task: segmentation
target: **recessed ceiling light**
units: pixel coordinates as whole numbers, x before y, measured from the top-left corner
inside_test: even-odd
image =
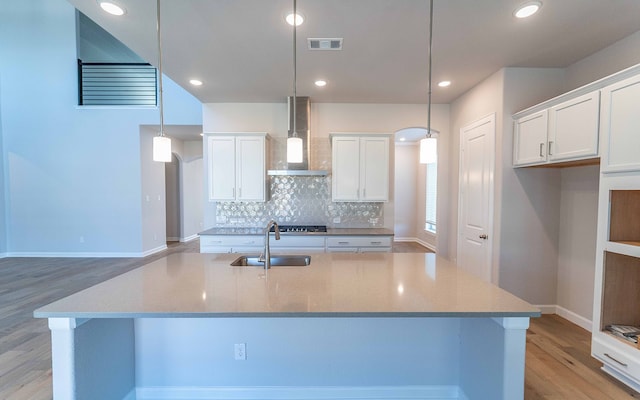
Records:
[[[541,8],[542,4],[540,1],[530,1],[523,4],[514,11],[513,15],[518,18],[526,18],[531,16],[537,12]]]
[[[296,26],[300,26],[304,21],[304,16],[300,14],[296,14],[295,22],[296,20]],[[294,17],[293,13],[291,13],[286,16],[286,21],[289,25],[293,26]]]
[[[451,81],[444,80],[446,81],[442,81],[438,83],[438,86],[441,87],[447,87],[451,85]]]
[[[399,141],[403,141],[401,142],[406,141],[406,138],[405,137],[401,137],[399,140]]]
[[[107,1],[99,1],[99,4],[102,9],[106,12],[113,15],[118,16],[124,15],[127,11],[122,7],[114,3]]]
[[[203,82],[197,79],[192,79],[188,82],[191,84],[195,86],[199,86],[203,85]]]
[[[321,87],[322,87],[326,86],[327,82],[324,80],[317,80],[314,82],[316,86]]]

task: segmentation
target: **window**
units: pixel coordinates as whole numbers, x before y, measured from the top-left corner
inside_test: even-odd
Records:
[[[426,205],[425,210],[425,230],[436,234],[436,219],[437,185],[437,162],[426,164],[426,195],[425,201]]]

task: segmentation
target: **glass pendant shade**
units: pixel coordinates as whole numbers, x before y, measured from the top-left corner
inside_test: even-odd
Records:
[[[289,137],[287,140],[287,163],[303,163],[303,140],[299,137]]]
[[[171,162],[172,155],[171,150],[171,138],[164,136],[155,136],[153,139],[153,161],[162,162]]]
[[[434,137],[428,137],[420,140],[420,164],[429,164],[437,162],[437,139]]]

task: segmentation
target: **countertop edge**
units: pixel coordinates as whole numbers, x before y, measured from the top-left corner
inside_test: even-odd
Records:
[[[536,318],[541,316],[541,311],[521,312],[320,312],[300,313],[274,312],[218,313],[178,312],[174,313],[166,312],[133,313],[117,312],[113,313],[79,312],[72,313],[64,312],[49,312],[36,310],[33,314],[35,318],[76,318],[95,319],[154,318],[497,318],[520,317]]]

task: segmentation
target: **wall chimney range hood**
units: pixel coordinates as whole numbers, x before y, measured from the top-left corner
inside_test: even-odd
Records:
[[[324,176],[328,175],[328,171],[324,170],[309,170],[310,144],[310,102],[309,97],[305,97],[297,96],[296,112],[297,110],[296,120],[297,136],[303,140],[303,159],[302,163],[287,163],[287,169],[281,170],[268,170],[267,174],[273,176]],[[293,118],[293,97],[288,97],[288,120],[289,124],[288,137],[292,136]]]

